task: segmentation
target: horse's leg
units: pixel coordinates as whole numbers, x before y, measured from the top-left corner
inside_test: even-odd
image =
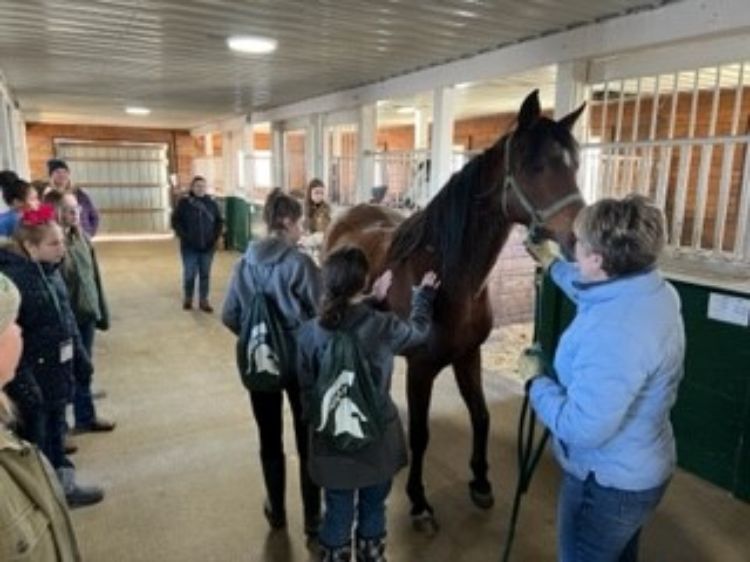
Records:
[[[452,364],[457,384],[461,395],[469,411],[473,432],[473,447],[470,465],[474,478],[469,485],[471,498],[475,505],[484,509],[490,508],[494,503],[494,499],[491,485],[487,478],[488,467],[487,456],[487,448],[490,418],[482,386],[480,347],[474,350]]]
[[[407,493],[412,503],[411,516],[416,529],[432,534],[437,530],[437,524],[433,514],[433,510],[427,501],[423,483],[423,462],[429,438],[428,418],[434,379],[438,371],[435,367],[422,363],[418,364],[410,361],[407,374],[407,390],[409,421],[409,437],[411,453],[411,461],[407,486]]]

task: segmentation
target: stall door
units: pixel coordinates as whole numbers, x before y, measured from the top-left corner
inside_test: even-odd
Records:
[[[101,219],[100,233],[113,234],[146,234],[167,232],[169,225],[167,144],[161,143],[140,143],[56,140],[56,154],[68,162],[74,183],[88,193],[100,213]]]

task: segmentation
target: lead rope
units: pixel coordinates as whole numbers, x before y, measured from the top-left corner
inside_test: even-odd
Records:
[[[519,514],[522,497],[528,490],[534,473],[543,453],[550,434],[549,430],[545,428],[540,441],[534,446],[536,438],[536,415],[529,406],[528,386],[525,390],[519,420],[517,436],[517,448],[518,476],[509,525],[507,538],[501,560],[503,562],[509,562]],[[541,290],[543,274],[541,268],[537,268],[535,276],[536,301],[533,338],[533,347],[536,353],[542,353],[539,332],[539,328],[542,315],[542,305]]]

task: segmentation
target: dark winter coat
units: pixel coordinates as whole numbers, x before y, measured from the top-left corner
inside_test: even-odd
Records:
[[[354,453],[343,453],[333,448],[310,428],[310,442],[309,467],[312,480],[320,486],[331,489],[356,489],[381,483],[390,479],[408,462],[404,434],[397,408],[390,395],[394,355],[425,342],[429,335],[435,291],[427,288],[413,291],[411,317],[406,322],[392,313],[378,311],[364,301],[349,308],[339,329],[353,335],[359,343],[363,356],[368,359],[371,374],[385,406],[383,411],[386,427],[381,439]],[[304,324],[297,334],[298,371],[304,416],[308,419],[310,410],[318,405],[309,403],[326,347],[333,333],[320,326],[317,318]]]
[[[72,395],[74,376],[81,381],[89,381],[93,370],[90,359],[82,344],[65,285],[56,266],[38,263],[27,258],[16,245],[0,248],[0,271],[12,280],[20,291],[21,299],[18,321],[24,336],[24,349],[14,380],[7,385],[6,391],[23,411],[36,409],[42,404],[63,404],[68,402]],[[73,344],[73,359],[61,363],[61,348],[67,341]]]
[[[223,222],[218,205],[213,198],[207,195],[199,197],[191,193],[180,199],[172,216],[172,226],[183,247],[196,251],[204,252],[213,249],[222,232]]]

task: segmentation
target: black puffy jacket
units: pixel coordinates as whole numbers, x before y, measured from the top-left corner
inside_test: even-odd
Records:
[[[172,216],[172,226],[183,245],[190,249],[198,251],[206,251],[213,248],[222,232],[223,222],[218,205],[213,198],[207,195],[200,197],[190,194],[180,199]]]
[[[14,379],[6,388],[9,396],[15,401],[22,411],[36,408],[43,403],[52,404],[68,403],[72,396],[74,377],[81,381],[90,380],[93,370],[90,358],[83,347],[64,283],[56,266],[31,261],[15,244],[0,248],[0,270],[16,284],[21,295],[18,323],[22,330],[24,344],[23,353]],[[73,359],[61,363],[61,348],[67,341],[73,345]]]

